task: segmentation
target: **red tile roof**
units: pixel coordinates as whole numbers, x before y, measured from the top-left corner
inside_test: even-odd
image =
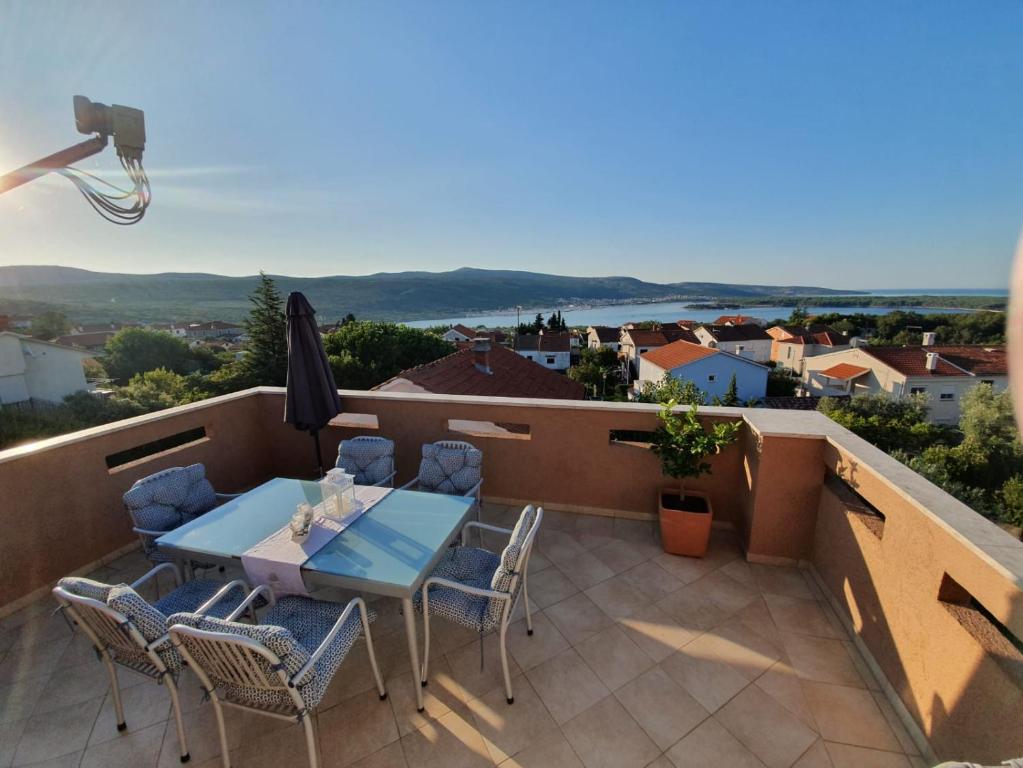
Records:
[[[106,342],[116,334],[112,331],[95,332],[62,336],[54,340],[54,343],[62,346],[86,348],[89,349],[105,346]]]
[[[529,351],[569,352],[571,348],[571,336],[567,334],[548,334],[521,334],[517,336],[515,348],[520,350]]]
[[[702,346],[685,340],[679,340],[644,353],[640,356],[666,371],[672,370],[678,367],[717,354],[721,354],[719,350]]]
[[[771,338],[761,326],[749,324],[731,325],[715,325],[701,325],[715,340],[721,342],[770,340]]]
[[[657,330],[629,329],[628,333],[635,346],[650,347],[657,347],[666,345],[679,340],[688,341],[695,344],[699,344],[699,340],[695,333],[685,328],[668,326]]]
[[[462,324],[453,324],[450,330],[453,330],[465,336],[469,339],[475,338],[477,334],[477,331]]]
[[[779,343],[806,344],[816,344],[826,346],[845,346],[850,344],[850,340],[848,336],[832,329],[826,329],[821,331],[803,330],[795,333],[789,332],[790,334],[788,338],[779,339]]]
[[[504,347],[493,345],[489,352],[490,374],[485,373],[476,368],[473,350],[466,348],[435,361],[403,371],[390,380],[373,389],[385,389],[398,379],[404,379],[432,393],[440,394],[561,399],[583,399],[585,394],[584,386],[564,375],[550,370]]]
[[[753,317],[740,314],[734,315],[725,315],[721,316],[714,321],[713,325],[722,325],[727,324],[736,325],[755,324],[757,319]]]
[[[602,343],[617,343],[620,339],[620,329],[616,327],[602,326],[592,326],[591,330],[596,333],[598,340]]]
[[[847,363],[839,363],[829,368],[819,371],[820,374],[833,379],[844,380],[849,380],[857,377],[865,373],[869,372],[869,368],[854,365]]]
[[[911,346],[867,346],[860,349],[906,376],[930,376],[1007,375],[1008,371],[1005,348],[1001,346],[994,347],[977,345],[915,345]],[[939,355],[935,370],[928,370],[926,366],[926,358],[928,351]]]

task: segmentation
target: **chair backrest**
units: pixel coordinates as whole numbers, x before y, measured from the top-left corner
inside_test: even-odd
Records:
[[[299,711],[304,707],[299,688],[309,680],[296,681],[296,687],[289,683],[310,659],[309,653],[286,628],[273,625],[252,625],[229,621],[194,613],[177,613],[170,617],[170,633],[175,645],[206,685],[224,690],[232,701],[257,707],[291,702]]]
[[[435,443],[422,445],[422,458],[418,475],[418,485],[423,490],[451,494],[464,494],[473,488],[481,479],[483,452],[468,443],[460,441],[440,441]]]
[[[508,543],[502,553],[500,562],[492,578],[490,586],[492,590],[507,593],[516,593],[521,583],[521,575],[528,566],[528,561],[536,535],[542,522],[543,512],[542,507],[535,508],[529,504],[523,510],[512,532]],[[496,621],[502,612],[507,604],[503,601],[491,600],[488,610]]]
[[[169,531],[215,507],[216,499],[214,489],[206,478],[204,465],[198,463],[185,467],[176,467],[167,469],[136,481],[123,496],[123,501],[135,527],[150,530]],[[143,544],[148,555],[156,550],[153,537],[142,536]]]
[[[387,478],[394,472],[394,442],[386,438],[374,436],[359,436],[339,443],[336,466],[355,476],[355,483],[362,485],[371,485]]]

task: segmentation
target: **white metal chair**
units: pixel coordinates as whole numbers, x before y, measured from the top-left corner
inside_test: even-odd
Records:
[[[481,497],[483,452],[470,443],[462,441],[444,440],[422,445],[422,458],[417,476],[400,489],[414,489],[429,492],[474,497],[478,520]]]
[[[509,542],[500,556],[483,549],[467,547],[452,547],[414,597],[413,604],[423,613],[425,642],[421,681],[423,686],[427,686],[430,643],[430,616],[435,614],[479,632],[482,641],[483,634],[500,627],[500,649],[507,701],[511,705],[514,700],[507,657],[506,638],[507,629],[521,591],[524,600],[527,634],[533,634],[528,596],[528,564],[534,541],[543,517],[543,509],[528,505],[522,512],[513,530],[473,521],[467,522],[462,531],[463,541],[468,528],[476,528],[509,535]]]
[[[109,585],[79,577],[64,577],[52,591],[64,614],[86,634],[108,670],[118,730],[127,729],[115,664],[119,664],[149,677],[166,687],[172,703],[178,735],[181,763],[187,762],[189,757],[176,681],[182,667],[181,657],[173,648],[167,630],[167,615],[183,610],[226,616],[243,601],[248,590],[246,583],[239,580],[225,584],[211,581],[195,580],[182,584],[180,574],[175,564],[165,563],[154,568],[130,585]],[[135,590],[165,570],[172,571],[178,587],[159,601],[149,605]]]
[[[386,484],[393,486],[393,479],[396,474],[394,464],[394,441],[378,436],[359,436],[348,440],[344,440],[339,443],[336,466],[355,476],[355,483],[361,485],[382,486]]]
[[[223,766],[230,768],[230,757],[222,706],[226,705],[302,724],[305,732],[311,768],[319,766],[319,751],[315,724],[316,709],[334,675],[361,632],[365,635],[369,658],[381,700],[388,696],[376,661],[369,625],[373,616],[361,598],[355,598],[346,605],[291,596],[275,601],[270,587],[262,586],[250,593],[249,599],[223,620],[192,613],[179,613],[171,617],[170,633],[175,647],[200,680],[214,707],[221,743]],[[273,606],[259,625],[240,624],[234,620],[259,593],[267,594]]]

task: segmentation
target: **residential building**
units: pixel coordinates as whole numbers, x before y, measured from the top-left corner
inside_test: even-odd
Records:
[[[683,380],[691,381],[710,399],[714,397],[722,397],[726,394],[733,376],[736,381],[738,398],[742,402],[763,398],[766,394],[768,368],[749,359],[725,351],[684,340],[679,340],[641,354],[640,373],[634,387],[634,393],[640,393],[645,384],[659,382],[666,375]]]
[[[73,347],[86,350],[94,354],[101,354],[104,350],[106,343],[114,336],[116,332],[111,330],[72,334],[59,337],[55,339],[55,343],[67,347]]]
[[[185,338],[187,334],[187,324],[169,323],[153,323],[148,326],[151,330],[153,330],[165,332],[179,338]]]
[[[209,322],[200,322],[188,324],[185,330],[186,337],[190,339],[231,338],[238,337],[244,335],[245,330],[242,325],[221,321],[213,321]]]
[[[621,329],[616,327],[604,326],[591,326],[587,328],[587,346],[592,349],[609,348],[618,353],[620,347]]]
[[[773,326],[766,331],[772,340],[770,359],[778,365],[792,370],[798,374],[802,373],[804,359],[850,348],[853,342],[849,337],[825,325],[815,324],[806,326]]]
[[[498,330],[473,329],[461,324],[455,324],[440,337],[452,343],[463,343],[470,342],[479,337],[485,337],[498,344],[504,344],[507,338],[505,332]]]
[[[583,385],[483,337],[478,337],[469,346],[435,361],[406,370],[374,388],[381,391],[428,392],[438,394],[504,397],[543,398],[582,400],[586,394]]]
[[[805,359],[802,380],[802,388],[811,395],[846,395],[883,393],[898,398],[912,394],[926,394],[929,399],[929,419],[937,423],[957,423],[960,415],[960,402],[963,395],[979,383],[988,383],[998,392],[1008,387],[1008,370],[1005,348],[1000,346],[944,345],[914,345],[910,346],[861,346]]]
[[[677,341],[682,340],[699,343],[699,339],[694,332],[688,329],[676,326],[665,326],[655,330],[640,329],[631,326],[622,328],[619,353],[629,380],[637,378],[640,373],[640,361],[641,355],[649,351]]]
[[[538,334],[520,334],[516,337],[515,348],[516,353],[553,371],[566,371],[571,365],[571,338],[569,334],[548,334],[542,332]]]
[[[105,323],[83,323],[75,324],[71,330],[71,335],[79,335],[103,332],[115,332],[125,327],[139,327],[138,323],[123,323],[113,321]]]
[[[696,328],[695,333],[699,342],[705,346],[716,348],[763,364],[771,359],[772,339],[761,326],[753,324],[721,325],[714,324],[712,325],[702,325]]]
[[[722,315],[713,322],[712,325],[727,325],[731,326],[746,325],[750,324],[762,326],[766,324],[764,320],[759,318],[738,314],[733,315]]]
[[[0,333],[0,405],[5,405],[38,401],[58,403],[66,396],[75,392],[88,389],[82,364],[85,359],[91,356],[86,352],[55,343],[42,341],[8,331]]]

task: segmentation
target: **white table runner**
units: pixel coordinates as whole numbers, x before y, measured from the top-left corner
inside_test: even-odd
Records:
[[[314,510],[314,517],[308,537],[302,541],[294,541],[290,527],[286,525],[250,548],[240,558],[252,588],[264,584],[271,587],[276,595],[294,594],[308,595],[301,573],[301,566],[311,557],[390,493],[392,488],[356,485],[355,490],[356,499],[362,504],[362,508],[341,519],[324,517],[318,505]]]

